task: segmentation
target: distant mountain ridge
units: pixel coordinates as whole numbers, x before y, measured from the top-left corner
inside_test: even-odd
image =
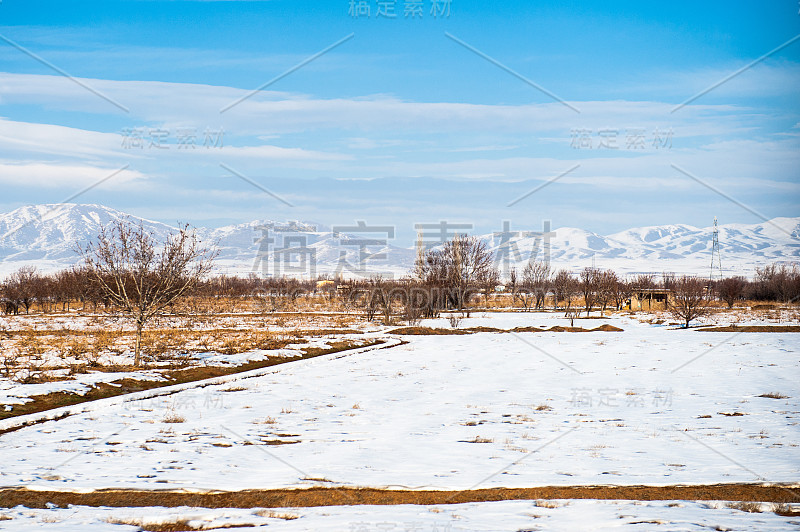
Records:
[[[216,266],[217,273],[308,276],[318,274],[338,274],[353,276],[379,273],[396,277],[406,275],[412,267],[416,256],[416,249],[395,246],[389,241],[376,244],[368,239],[387,237],[354,232],[333,233],[330,228],[308,222],[256,220],[250,222],[211,229],[198,227],[198,233],[204,241],[217,243],[220,251]],[[708,275],[711,259],[712,229],[677,224],[634,228],[605,236],[575,228],[557,228],[544,238],[540,232],[513,231],[504,238],[493,235],[481,235],[498,258],[501,270],[508,266],[521,269],[532,256],[543,260],[548,246],[552,267],[577,271],[593,263],[599,268],[612,268],[621,273],[659,273],[664,271]],[[120,219],[130,219],[142,224],[161,239],[175,228],[162,223],[143,219],[101,205],[53,204],[26,206],[0,215],[0,275],[6,275],[24,265],[33,265],[45,272],[72,266],[78,259],[77,247],[87,243],[96,236],[102,226]],[[723,224],[718,227],[724,274],[750,276],[756,267],[775,262],[800,262],[800,217],[784,217],[757,224]]]

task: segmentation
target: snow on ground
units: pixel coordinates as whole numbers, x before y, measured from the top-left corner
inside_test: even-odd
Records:
[[[472,312],[469,317],[463,317],[457,328],[484,327],[491,327],[508,330],[516,327],[535,326],[546,328],[553,326],[569,326],[571,320],[564,318],[564,310],[554,311],[549,310],[544,312]],[[723,309],[692,321],[691,326],[706,325],[728,326],[733,325],[800,325],[800,311],[783,309],[777,310],[754,311],[746,309]],[[667,312],[639,313],[625,314],[638,321],[665,326],[682,326]],[[581,308],[580,316],[574,319],[574,326],[590,329],[609,322],[606,316],[601,316],[597,310],[592,311],[588,318]],[[440,318],[421,320],[420,326],[435,328],[452,328],[449,319],[450,313],[443,313]],[[618,319],[621,314],[616,314]]]
[[[405,345],[350,354],[339,353],[278,366],[268,374],[227,384],[186,390],[164,398],[113,405],[0,435],[3,458],[0,485],[70,490],[109,487],[212,489],[278,488],[315,485],[326,479],[325,485],[454,489],[589,484],[659,484],[769,481],[796,482],[800,479],[798,335],[790,333],[706,333],[657,327],[621,316],[599,321],[623,328],[624,332],[566,333],[484,333],[455,336],[404,336]],[[504,313],[486,316],[484,320],[502,328],[525,316]],[[564,319],[549,313],[529,316],[526,324],[539,326]],[[758,397],[772,392],[779,398]]]
[[[89,391],[92,386],[102,382],[110,383],[124,379],[133,379],[143,381],[161,381],[165,380],[158,371],[108,372],[91,371],[83,374],[76,374],[63,380],[39,383],[23,384],[4,378],[0,378],[0,405],[6,405],[23,404],[32,400],[30,397],[58,392],[67,392],[82,395]]]
[[[98,383],[111,383],[124,379],[147,381],[165,381],[162,373],[166,368],[159,369],[125,372],[92,371],[70,374],[70,369],[56,370],[49,370],[48,374],[53,378],[64,379],[40,383],[21,383],[9,378],[0,377],[0,407],[6,408],[32,401],[33,396],[59,392],[66,392],[83,395]],[[305,349],[329,349],[334,342],[346,340],[358,345],[364,341],[361,335],[329,335],[322,338],[312,338],[287,345],[286,348],[269,350],[256,349],[234,354],[222,354],[214,352],[194,353],[185,361],[190,365],[215,366],[240,366],[249,362],[265,360],[269,358],[290,358],[303,356]],[[130,363],[131,355],[124,355],[116,363]],[[52,360],[44,364],[56,365],[55,358],[51,356]],[[60,363],[64,364],[65,359],[57,359]]]
[[[569,530],[682,531],[728,530],[761,532],[767,530],[778,532],[797,530],[800,518],[774,515],[771,504],[763,504],[763,513],[748,513],[727,507],[725,502],[657,501],[644,502],[579,500],[563,501],[550,500],[546,501],[509,501],[429,506],[398,505],[394,506],[339,506],[310,508],[264,509],[144,508],[95,508],[76,506],[64,509],[31,509],[20,507],[0,511],[0,530],[29,531],[51,528],[64,532],[122,532],[139,530],[139,525],[185,521],[191,526],[204,529],[220,528],[245,530],[365,532],[421,532]]]

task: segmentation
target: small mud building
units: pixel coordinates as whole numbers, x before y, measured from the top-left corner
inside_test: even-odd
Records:
[[[640,310],[647,311],[652,311],[667,310],[670,301],[672,297],[670,289],[635,289],[628,303],[627,308],[634,311]]]

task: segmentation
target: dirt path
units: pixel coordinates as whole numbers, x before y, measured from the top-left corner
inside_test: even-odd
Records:
[[[405,504],[428,505],[509,500],[562,499],[636,500],[711,500],[792,503],[800,502],[800,487],[795,486],[755,484],[715,484],[688,486],[555,486],[531,488],[506,488],[448,491],[387,490],[368,488],[336,488],[322,487],[302,489],[246,490],[242,491],[197,493],[163,490],[128,490],[108,489],[91,492],[36,491],[23,488],[0,489],[0,507],[8,508],[20,505],[32,508],[44,508],[48,503],[63,507],[68,505],[120,507],[181,506],[212,508],[251,508],[306,507],[344,505],[390,505]]]

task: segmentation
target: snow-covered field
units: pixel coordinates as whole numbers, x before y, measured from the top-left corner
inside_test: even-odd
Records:
[[[83,373],[71,373],[69,369],[48,370],[48,374],[56,380],[38,383],[22,383],[8,377],[0,377],[0,407],[7,411],[11,411],[15,405],[24,404],[31,401],[36,396],[59,392],[66,392],[82,396],[99,383],[106,383],[117,386],[116,382],[126,379],[141,381],[165,381],[163,370],[170,367],[163,363],[161,369],[134,371],[111,371],[89,370]],[[289,359],[302,356],[305,349],[313,348],[328,349],[337,341],[347,341],[357,345],[362,339],[353,335],[330,335],[325,338],[314,338],[289,344],[284,349],[256,349],[234,354],[222,354],[214,352],[193,353],[187,361],[187,365],[201,366],[236,367],[250,362],[276,358]],[[41,364],[45,367],[55,367],[62,366],[66,363],[75,363],[79,360],[64,359],[55,353],[45,353],[41,358]],[[106,355],[101,359],[105,363],[130,365],[133,356],[129,352],[115,356]]]
[[[658,485],[757,482],[797,483],[800,478],[800,367],[798,333],[705,332],[676,329],[661,321],[621,315],[575,321],[586,330],[605,323],[621,328],[622,332],[477,333],[464,335],[400,336],[387,348],[371,347],[302,360],[230,378],[214,385],[189,384],[172,395],[97,401],[67,418],[43,422],[1,435],[0,487],[77,491],[110,488],[194,490],[359,486],[398,489],[458,489],[568,485]],[[651,530],[659,524],[670,530],[796,530],[800,519],[765,513],[748,513],[726,507],[724,503],[573,501],[537,506],[534,500],[437,506],[352,506],[258,511],[252,510],[70,508],[45,510],[0,509],[0,529],[33,530],[46,522],[62,530],[133,530],[143,520],[205,519],[204,527],[241,523],[287,530],[529,530],[602,529]],[[461,327],[487,326],[506,330],[522,326],[549,327],[569,324],[560,313],[478,313],[462,321]],[[423,321],[423,327],[449,327],[447,318]],[[38,415],[0,421],[0,430]],[[768,317],[742,320],[738,323],[776,323]],[[366,337],[384,337],[386,332],[371,332]]]
[[[450,489],[580,484],[659,484],[767,481],[796,483],[800,467],[797,335],[790,333],[704,333],[649,325],[630,318],[617,317],[602,321],[624,328],[623,332],[569,333],[482,333],[458,336],[405,336],[405,345],[315,358],[275,367],[269,374],[228,384],[191,389],[164,398],[114,405],[1,435],[3,458],[0,485],[70,490],[109,487],[216,489],[306,487],[326,478],[326,485]],[[474,318],[505,329],[526,316],[505,313]],[[563,324],[563,317],[551,314],[527,316],[529,325]],[[178,416],[183,422],[164,422]]]
[[[748,513],[727,507],[725,502],[657,501],[637,502],[631,501],[549,500],[545,501],[512,501],[430,506],[365,506],[271,509],[126,508],[91,508],[78,506],[65,509],[29,509],[21,507],[0,511],[0,530],[31,531],[50,528],[65,532],[123,532],[140,530],[139,525],[184,522],[196,529],[234,528],[244,530],[364,532],[540,531],[586,531],[621,530],[634,532],[658,530],[681,531],[705,531],[712,530],[746,532],[781,531],[795,531],[800,525],[800,518],[774,515],[771,504],[763,504],[763,513]]]

